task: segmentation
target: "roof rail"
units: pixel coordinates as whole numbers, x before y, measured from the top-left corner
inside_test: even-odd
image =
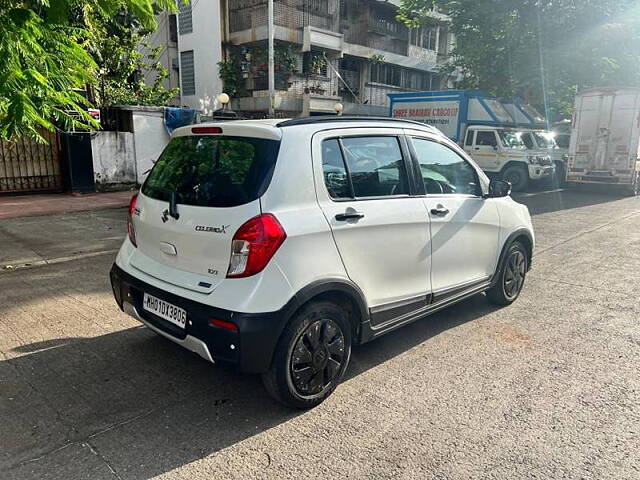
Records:
[[[382,122],[397,122],[414,124],[433,129],[433,127],[424,123],[412,120],[388,117],[366,116],[354,116],[332,115],[323,115],[321,116],[312,116],[285,120],[277,124],[276,127],[283,127],[303,125],[331,122]]]

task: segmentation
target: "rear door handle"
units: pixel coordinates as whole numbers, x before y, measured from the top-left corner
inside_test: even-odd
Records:
[[[438,216],[445,216],[449,213],[449,209],[441,205],[437,205],[435,208],[431,209],[431,214]]]
[[[354,211],[348,211],[348,212],[337,214],[335,215],[335,219],[338,221],[345,221],[353,219],[357,220],[363,218],[364,214],[360,212]]]

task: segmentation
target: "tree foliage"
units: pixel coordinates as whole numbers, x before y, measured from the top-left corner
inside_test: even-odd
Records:
[[[91,28],[101,16],[111,17],[123,9],[127,10],[138,19],[142,27],[150,29],[155,26],[154,7],[175,10],[175,3],[169,0],[0,0],[0,138],[11,138],[18,135],[27,135],[42,139],[37,129],[72,128],[84,128],[97,125],[86,112],[87,100],[78,92],[95,81],[96,63],[90,52]]]
[[[544,108],[546,98],[549,116],[558,118],[570,112],[574,95],[578,90],[596,86],[626,85],[640,86],[640,3],[635,0],[404,0],[397,17],[410,25],[420,24],[435,5],[451,17],[451,31],[456,35],[456,45],[446,69],[461,73],[460,88],[477,88],[492,94],[502,96],[519,96],[537,106]]]
[[[90,27],[91,39],[90,52],[97,65],[95,96],[99,106],[124,105],[165,105],[178,94],[179,89],[168,89],[164,87],[164,80],[168,77],[169,73],[159,60],[165,47],[151,45],[144,39],[153,32],[143,27],[137,18],[133,16],[126,9],[111,17],[102,16]],[[152,82],[149,86],[145,81],[144,75]]]

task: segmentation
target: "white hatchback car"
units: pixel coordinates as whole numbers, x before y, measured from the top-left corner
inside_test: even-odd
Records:
[[[379,118],[334,116],[283,120],[238,121],[204,124],[177,129],[130,206],[127,235],[110,274],[117,305],[153,330],[213,362],[235,363],[242,371],[261,373],[266,387],[275,398],[288,405],[305,409],[318,404],[336,388],[348,365],[352,345],[360,344],[485,290],[490,301],[504,306],[517,299],[531,265],[534,237],[529,211],[509,197],[510,184],[499,180],[490,182],[464,151],[433,127],[408,121]]]

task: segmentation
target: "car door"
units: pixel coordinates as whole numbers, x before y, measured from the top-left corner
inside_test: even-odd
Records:
[[[488,281],[493,274],[497,263],[499,242],[499,217],[496,205],[489,199],[483,198],[478,171],[462,154],[437,137],[411,135],[410,140],[411,150],[424,184],[426,195],[422,198],[431,220],[431,283],[435,302]]]
[[[476,130],[474,145],[470,153],[470,155],[481,169],[488,171],[495,171],[499,169],[500,161],[500,155],[498,147],[499,143],[495,132],[491,130]]]
[[[363,292],[371,311],[371,321],[374,326],[388,322],[425,306],[431,290],[430,279],[431,259],[429,217],[426,213],[421,198],[413,196],[409,175],[409,154],[401,130],[379,129],[355,129],[321,132],[315,135],[313,141],[314,168],[318,202],[329,224],[348,276]]]
[[[539,148],[536,142],[534,135],[530,132],[523,132],[520,137],[523,143],[524,143],[527,150],[538,150]]]

